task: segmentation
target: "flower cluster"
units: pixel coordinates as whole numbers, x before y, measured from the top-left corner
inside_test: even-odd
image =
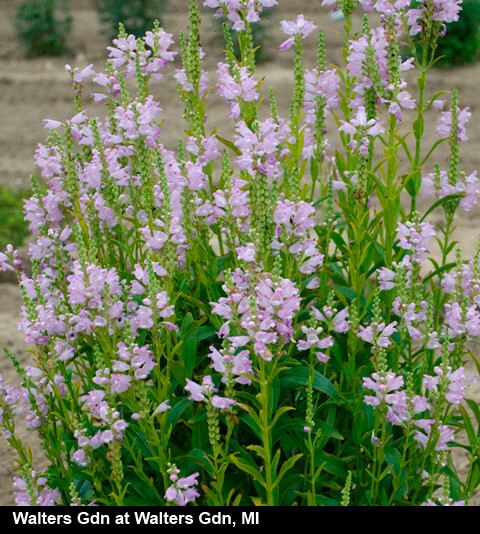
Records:
[[[407,221],[405,224],[399,222],[398,229],[398,235],[399,239],[398,246],[404,249],[412,252],[411,256],[411,260],[415,262],[420,262],[424,260],[429,252],[429,244],[436,234],[436,232],[432,224],[427,222],[422,222],[417,225],[415,223]]]
[[[290,35],[288,39],[278,46],[279,48],[284,51],[289,49],[294,44],[295,36],[298,36],[302,38],[306,38],[309,34],[317,28],[315,24],[309,21],[305,20],[304,16],[300,14],[295,21],[289,21],[283,20],[280,22],[282,30],[285,34]]]
[[[235,400],[224,397],[221,397],[215,394],[218,390],[214,387],[212,379],[210,375],[204,376],[201,384],[198,384],[189,379],[186,380],[187,384],[184,389],[190,393],[188,398],[195,401],[200,402],[207,400],[211,403],[213,407],[224,410],[235,404]]]
[[[349,135],[351,140],[349,146],[353,152],[357,152],[362,155],[367,155],[371,138],[383,133],[383,126],[374,119],[367,120],[366,112],[364,107],[360,106],[357,111],[356,117],[349,122],[343,121],[339,129]]]
[[[450,195],[460,195],[459,205],[465,211],[471,211],[474,206],[479,202],[480,196],[480,182],[476,170],[468,175],[461,173],[458,180],[454,185],[449,182],[447,171],[444,170],[437,173],[430,173],[426,176],[422,177],[422,187],[421,192],[425,198],[434,197],[438,199],[442,199]]]
[[[47,480],[46,476],[38,475],[35,471],[31,471],[24,476],[14,476],[13,483],[16,506],[53,506],[57,505],[61,495],[58,488],[52,489],[47,485]]]
[[[272,7],[277,5],[277,0],[204,0],[204,6],[216,9],[215,16],[222,16],[226,17],[233,23],[232,28],[238,32],[244,30],[246,22],[251,23],[258,22],[259,20],[264,7]]]
[[[228,64],[220,62],[218,65],[218,76],[217,91],[219,95],[223,97],[226,101],[231,103],[229,116],[235,119],[240,118],[240,102],[250,102],[257,101],[260,96],[258,90],[258,82],[252,76],[247,67],[240,67],[236,65],[232,70]]]
[[[165,498],[168,502],[173,502],[179,506],[185,506],[190,502],[194,502],[199,495],[195,488],[198,483],[197,477],[200,476],[198,472],[186,477],[179,478],[178,476],[180,472],[178,468],[173,464],[168,470],[169,478],[172,484],[166,491]]]
[[[403,378],[390,371],[385,373],[374,373],[369,377],[363,378],[363,387],[372,390],[376,396],[368,395],[364,397],[364,402],[368,405],[376,407],[384,404],[387,408],[387,420],[395,425],[401,425],[406,421],[410,420],[412,415],[421,413],[428,409],[429,405],[426,397],[415,395],[410,398],[406,391],[401,389],[404,384]]]
[[[275,279],[268,276],[261,277],[253,288],[253,293],[249,287],[249,279],[252,273],[238,270],[234,273],[234,279],[237,284],[230,289],[225,287],[230,295],[222,298],[216,303],[212,302],[213,312],[228,320],[221,328],[220,333],[228,338],[238,346],[244,346],[252,340],[254,352],[269,361],[273,356],[268,346],[275,345],[280,342],[285,343],[293,339],[294,330],[292,326],[292,321],[300,307],[299,292],[294,283],[287,279]],[[229,337],[230,331],[230,320],[234,320],[241,328],[243,332],[240,336]]]

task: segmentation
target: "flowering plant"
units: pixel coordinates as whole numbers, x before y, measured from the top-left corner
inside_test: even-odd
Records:
[[[157,25],[138,40],[122,31],[110,48],[106,71],[69,69],[75,93],[75,115],[67,122],[45,120],[50,136],[38,149],[35,158],[48,187],[33,182],[34,196],[25,202],[25,216],[36,239],[30,246],[33,275],[23,273],[21,259],[11,245],[0,257],[1,268],[17,270],[24,303],[19,327],[33,346],[34,362],[24,367],[10,355],[24,383],[20,389],[1,382],[1,421],[3,436],[17,452],[16,500],[19,504],[216,505],[427,505],[468,503],[480,481],[478,405],[465,394],[469,380],[466,357],[480,370],[480,363],[468,347],[480,334],[480,251],[465,261],[452,238],[456,210],[471,210],[480,197],[478,177],[461,170],[458,153],[470,112],[459,107],[457,91],[452,93],[449,108],[438,115],[437,140],[431,148],[423,146],[426,111],[442,107],[441,92],[427,97],[426,78],[443,25],[459,16],[460,2],[429,0],[414,8],[406,1],[341,1],[345,22],[345,66],[326,66],[323,36],[319,33],[317,65],[304,66],[303,42],[317,27],[303,17],[280,23],[286,37],[278,48],[294,52],[294,92],[288,118],[280,116],[273,90],[269,90],[270,115],[262,119],[262,81],[256,78],[250,27],[276,0],[206,0],[203,4],[227,19],[239,38],[240,58],[235,56],[229,28],[225,23],[226,52],[213,83],[203,67],[197,3],[191,2],[189,35],[180,34],[181,67],[173,72],[188,129],[176,152],[164,148],[160,106],[148,86],[163,77],[174,59],[173,37]],[[16,436],[16,416],[20,411],[41,440],[49,467],[38,474],[27,448]],[[207,100],[212,90],[224,98],[233,127],[233,137],[207,125]],[[105,118],[91,118],[84,107],[82,89],[87,77],[101,87],[92,97],[107,104]],[[458,474],[450,452],[459,446],[467,451],[471,463],[465,478]],[[327,139],[327,115],[337,121],[340,148],[333,150]],[[412,96],[401,73],[416,68],[419,94]],[[450,152],[447,169],[432,161],[440,145]],[[353,9],[365,9],[362,29],[353,34]],[[436,228],[428,219],[432,212],[444,211],[445,224]],[[421,194],[432,202],[422,215],[416,207]],[[399,51],[402,44],[411,45],[412,56],[403,61]],[[368,12],[381,15],[379,27],[370,28]],[[434,242],[440,248],[440,260],[429,253]]]

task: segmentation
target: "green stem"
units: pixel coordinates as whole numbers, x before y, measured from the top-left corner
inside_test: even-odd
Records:
[[[399,482],[401,481],[401,476],[403,469],[406,464],[406,457],[408,449],[409,439],[409,435],[410,429],[407,428],[405,432],[405,436],[403,444],[403,448],[402,455],[398,472],[399,476],[393,476],[393,488],[388,504],[389,507],[391,505],[395,497],[396,493],[400,486]]]
[[[415,142],[415,153],[413,163],[412,173],[420,170],[421,144],[423,133],[424,116],[423,118],[425,104],[424,104],[426,81],[426,75],[429,69],[429,65],[427,65],[427,46],[424,44],[422,51],[422,58],[421,63],[418,67],[420,71],[420,75],[417,81],[419,89],[418,107],[417,105],[418,113],[417,118],[415,122],[418,128],[414,128]],[[412,195],[411,199],[410,216],[416,209],[416,195]]]
[[[266,362],[260,356],[259,361],[259,372],[262,407],[260,413],[262,426],[261,431],[265,465],[264,464],[265,480],[265,487],[268,506],[276,506],[273,486],[274,480],[272,466],[272,448],[271,423],[271,385],[269,379],[272,375],[272,372],[266,373]]]

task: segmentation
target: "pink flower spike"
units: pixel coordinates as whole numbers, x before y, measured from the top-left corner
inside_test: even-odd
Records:
[[[284,33],[291,36],[291,37],[282,43],[278,48],[282,50],[287,50],[293,45],[294,41],[293,35],[299,35],[303,38],[306,38],[311,32],[318,27],[312,22],[306,21],[303,15],[299,14],[296,21],[288,21],[284,20],[280,21],[281,28]]]

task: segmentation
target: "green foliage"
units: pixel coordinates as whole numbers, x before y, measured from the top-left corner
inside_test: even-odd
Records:
[[[480,47],[480,32],[479,28],[480,18],[480,2],[477,0],[466,0],[462,5],[462,10],[459,16],[459,20],[446,25],[447,29],[445,37],[438,41],[436,50],[437,64],[443,67],[454,67],[471,63],[478,60]]]
[[[268,37],[272,25],[271,16],[275,13],[275,9],[270,9],[263,12],[260,21],[251,23],[250,25],[251,33],[252,45],[255,50],[255,59],[256,63],[260,63],[265,62],[268,58],[268,54],[266,46],[268,43]],[[235,57],[239,60],[240,58],[240,47],[238,39],[236,37],[236,32],[231,28],[228,29],[233,45]],[[219,17],[215,21],[220,24],[220,27],[227,22],[227,19],[223,17]],[[218,33],[219,42],[222,46],[224,42],[222,33]]]
[[[16,35],[29,57],[45,56],[57,56],[68,52],[68,36],[71,29],[72,19],[69,2],[65,0],[23,0],[16,11],[15,27]]]
[[[151,30],[156,19],[161,23],[161,18],[168,0],[98,0],[93,3],[98,12],[100,20],[106,27],[108,32],[109,38],[113,39],[118,36],[118,32],[119,24],[123,24],[127,33],[140,37],[144,35],[146,31]]]
[[[21,245],[25,240],[29,234],[28,227],[28,223],[24,220],[22,207],[24,199],[31,195],[31,191],[24,189],[18,191],[14,191],[9,188],[4,186],[0,186],[0,249],[4,249],[9,243],[15,247]]]

